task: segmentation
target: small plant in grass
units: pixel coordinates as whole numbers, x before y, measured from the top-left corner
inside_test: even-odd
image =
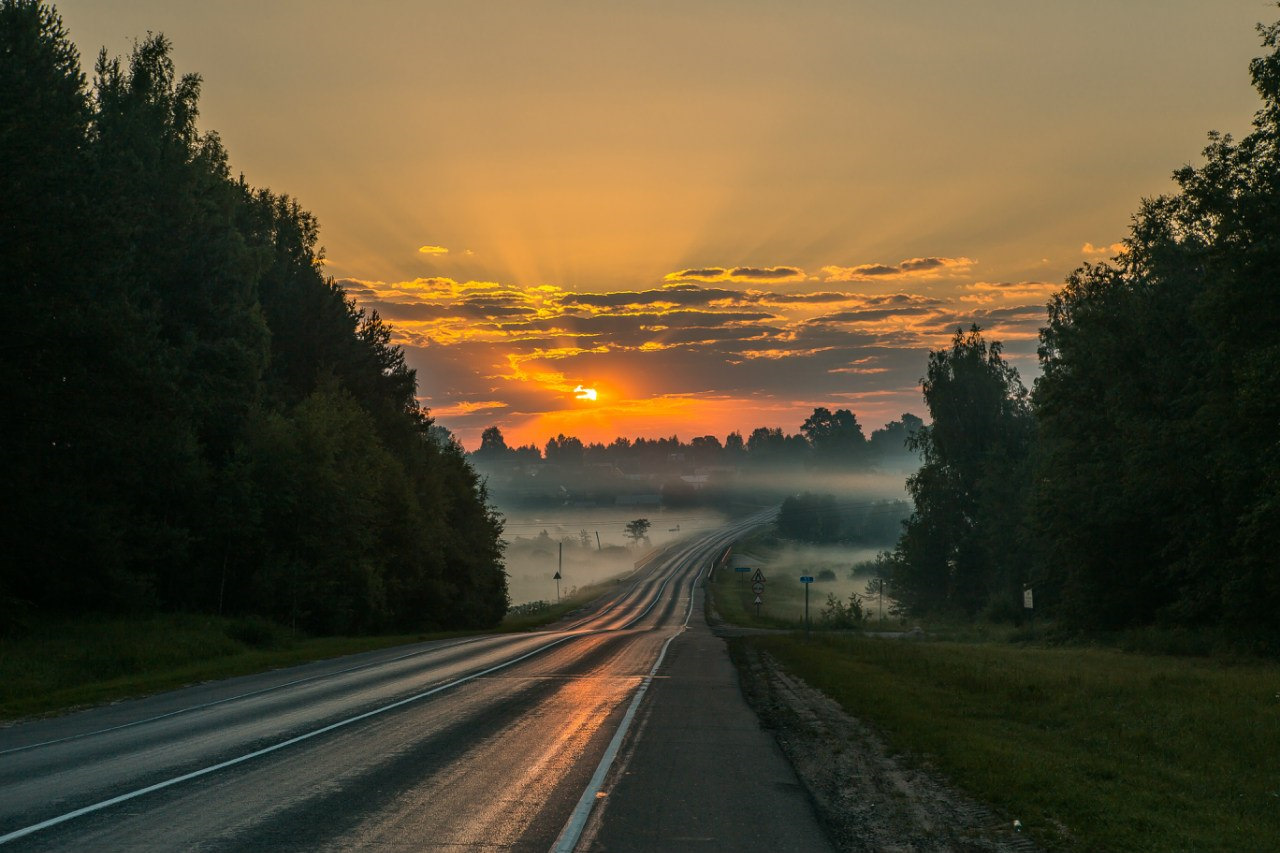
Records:
[[[832,594],[828,595],[826,605],[820,613],[818,622],[821,627],[834,630],[859,628],[864,624],[866,616],[862,604],[861,598],[856,592],[850,594],[846,603]]]

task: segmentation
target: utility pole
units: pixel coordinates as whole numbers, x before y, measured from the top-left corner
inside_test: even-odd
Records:
[[[563,542],[559,543],[558,556],[558,567],[555,576],[557,591],[557,603],[560,603],[560,582],[562,578],[563,546]]]

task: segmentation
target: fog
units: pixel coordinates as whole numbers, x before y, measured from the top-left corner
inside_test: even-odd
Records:
[[[555,574],[562,558],[560,593],[567,596],[576,588],[612,578],[620,578],[633,570],[636,563],[651,551],[684,536],[721,526],[729,516],[709,507],[666,509],[659,507],[562,507],[505,510],[498,506],[506,520],[504,538],[507,543],[506,562],[511,603],[515,605],[538,600],[555,601],[556,595]],[[646,543],[634,544],[625,533],[627,522],[646,517],[651,523]]]
[[[505,519],[506,563],[511,604],[557,599],[555,572],[561,569],[560,595],[570,595],[574,589],[628,574],[647,553],[674,540],[723,525],[728,519],[782,504],[786,496],[807,493],[832,495],[841,514],[875,516],[880,510],[872,504],[905,499],[905,470],[828,472],[812,468],[778,467],[765,470],[742,469],[705,478],[655,474],[643,480],[598,477],[595,473],[552,469],[535,477],[493,477],[489,482],[495,506]],[[797,576],[831,569],[838,579],[813,589],[824,600],[828,591],[844,597],[865,587],[865,580],[855,582],[847,577],[853,564],[873,559],[878,551],[893,547],[896,519],[890,518],[888,535],[881,529],[870,540],[847,546],[788,546],[769,553],[778,570]],[[626,523],[644,517],[652,523],[646,541],[635,545],[626,534]]]

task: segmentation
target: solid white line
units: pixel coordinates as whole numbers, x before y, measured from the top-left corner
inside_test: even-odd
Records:
[[[623,740],[636,714],[638,708],[663,661],[671,642],[687,629],[692,612],[694,593],[702,572],[701,568],[691,586],[685,621],[680,630],[670,636],[663,645],[659,655],[649,673],[643,680],[605,751],[592,777],[552,848],[553,853],[572,853],[581,837],[597,799],[597,795],[620,749]]]
[[[475,642],[498,635],[484,635],[409,653],[386,660],[366,663],[329,673],[322,673],[218,700],[187,707],[118,725],[27,745],[0,750],[0,756],[90,737],[161,720],[167,718],[216,706],[320,679],[341,675],[360,670],[393,663],[410,658]]]
[[[414,702],[512,665],[580,635],[569,635],[561,638],[513,659],[395,702],[334,723],[253,752],[96,803],[14,831],[0,837],[0,845],[10,842],[90,813],[245,762],[348,725]]]

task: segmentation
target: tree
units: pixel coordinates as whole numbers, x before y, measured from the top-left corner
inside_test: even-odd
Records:
[[[895,464],[904,465],[909,464],[913,467],[918,463],[919,457],[910,447],[909,442],[924,425],[923,420],[914,414],[904,413],[899,420],[889,422],[882,428],[872,432],[869,441],[869,453],[878,464]]]
[[[896,548],[894,585],[905,604],[918,611],[950,609],[972,614],[990,601],[1015,596],[1028,572],[1021,528],[1033,427],[1027,393],[1014,368],[1003,361],[1000,342],[987,343],[976,324],[967,333],[958,329],[949,347],[930,352],[927,373],[921,384],[933,423],[916,431],[911,445],[923,453],[923,465],[907,482],[915,507]]]
[[[1280,70],[1279,23],[1259,28],[1267,52],[1250,64],[1251,77],[1263,102],[1245,139],[1210,133],[1203,164],[1176,170],[1177,192],[1141,202],[1123,252],[1112,264],[1086,265],[1075,272],[1050,304],[1040,350],[1043,372],[1034,399],[1042,437],[1036,473],[1035,522],[1044,547],[1038,584],[1072,626],[1108,629],[1159,622],[1180,625],[1231,625],[1235,636],[1257,634],[1259,645],[1280,648],[1280,577],[1273,557],[1280,549],[1280,448],[1275,429],[1280,420],[1280,302],[1275,297],[1276,270],[1280,264]]]
[[[553,438],[548,440],[545,447],[545,459],[547,463],[567,467],[580,467],[583,461],[584,451],[584,446],[578,438],[560,434]]]
[[[471,455],[476,464],[487,465],[498,465],[508,460],[514,454],[508,446],[499,427],[491,425],[482,432],[480,447]]]
[[[363,310],[323,273],[315,220],[292,201],[234,180],[218,136],[197,127],[200,78],[176,72],[166,38],[143,38],[125,60],[99,57],[91,94],[57,14],[30,0],[0,0],[0,159],[5,165],[5,193],[0,194],[0,260],[24,309],[24,322],[0,355],[0,390],[6,400],[2,532],[12,549],[0,579],[0,610],[16,605],[43,612],[180,610],[268,614],[319,631],[491,626],[506,612],[499,520],[456,442],[444,438],[416,401],[416,378],[387,324]]]
[[[839,409],[834,412],[820,406],[804,422],[801,431],[811,445],[815,463],[824,466],[846,467],[865,463],[867,455],[867,442],[856,416],[848,409]]]
[[[642,540],[647,541],[647,534],[651,526],[651,522],[645,518],[639,518],[626,523],[626,534],[632,541],[632,545],[638,545]]]

